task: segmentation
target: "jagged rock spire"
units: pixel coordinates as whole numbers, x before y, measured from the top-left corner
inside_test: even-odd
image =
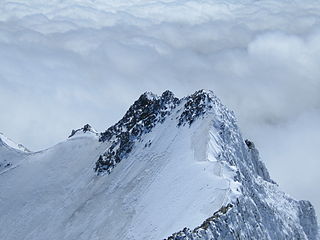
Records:
[[[100,141],[104,142],[114,139],[111,146],[104,154],[100,156],[96,164],[95,171],[100,172],[110,172],[114,167],[125,155],[131,151],[135,141],[139,139],[141,135],[150,132],[157,123],[162,123],[165,119],[167,115],[170,115],[171,111],[178,105],[180,100],[175,97],[173,93],[167,90],[160,97],[152,93],[148,92],[145,93],[140,96],[129,109],[124,116],[118,123],[111,127],[101,134]]]

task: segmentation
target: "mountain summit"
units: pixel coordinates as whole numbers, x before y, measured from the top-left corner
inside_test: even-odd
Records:
[[[192,95],[182,99],[176,98],[173,93],[167,90],[160,96],[147,92],[141,95],[137,101],[132,105],[121,120],[115,125],[109,128],[103,133],[101,134],[100,141],[103,142],[112,140],[112,144],[104,154],[100,156],[98,161],[97,161],[95,170],[99,173],[107,171],[109,174],[114,167],[118,163],[130,152],[137,141],[141,140],[143,135],[149,132],[159,123],[163,123],[168,115],[174,115],[177,122],[176,126],[179,127],[186,124],[190,125],[200,116],[202,116],[216,105],[222,106],[219,101],[214,95],[213,92],[202,90],[196,92]]]
[[[179,99],[171,91],[166,91],[160,96],[148,92],[143,94],[133,104],[120,121],[103,132],[98,134],[89,124],[73,132],[67,140],[41,152],[20,155],[16,165],[0,173],[0,190],[1,194],[0,217],[0,239],[9,240],[31,239],[36,240],[48,239],[53,240],[70,239],[142,240],[159,239],[182,240],[237,239],[304,239],[315,240],[319,239],[318,227],[314,209],[308,201],[297,201],[280,191],[277,185],[271,178],[253,142],[243,139],[233,113],[225,107],[212,91],[200,90],[189,96]]]

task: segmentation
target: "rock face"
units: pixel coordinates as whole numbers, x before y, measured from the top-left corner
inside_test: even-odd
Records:
[[[115,166],[128,154],[131,152],[135,142],[140,140],[142,135],[150,132],[155,125],[164,121],[167,115],[170,115],[171,111],[176,107],[180,100],[174,97],[173,93],[169,91],[165,91],[160,98],[152,93],[143,93],[140,97],[129,109],[124,116],[119,122],[102,133],[100,138],[100,142],[111,141],[112,143],[108,150],[100,156],[96,164],[95,171],[99,173],[105,172],[110,173]]]
[[[275,240],[297,239],[319,240],[319,231],[314,209],[308,201],[297,201],[280,191],[277,185],[271,178],[253,142],[243,139],[232,111],[228,110],[211,91],[200,90],[189,96],[179,99],[168,90],[160,96],[150,93],[144,93],[129,109],[122,119],[102,133],[98,133],[88,124],[78,130],[74,130],[67,140],[41,152],[20,155],[25,159],[0,174],[0,190],[1,194],[0,217],[0,235],[3,240],[33,239],[68,240],[106,239],[135,240],[165,239],[170,240],[244,240],[248,239]],[[6,153],[0,146],[0,156]]]

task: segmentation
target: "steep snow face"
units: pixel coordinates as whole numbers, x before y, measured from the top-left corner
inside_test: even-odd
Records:
[[[58,240],[65,239],[108,239],[138,240],[163,239],[176,232],[170,239],[251,239],[290,239],[316,239],[317,224],[312,206],[306,201],[300,202],[293,200],[278,190],[259,158],[253,143],[242,139],[233,114],[209,91],[199,91],[188,97],[180,99],[175,98],[171,92],[167,91],[161,97],[150,93],[143,94],[130,108],[122,120],[99,135],[88,125],[73,132],[67,140],[49,149],[28,155],[14,168],[0,174],[0,235],[3,240],[40,239]]]
[[[270,177],[265,165],[260,161],[258,152],[254,145],[251,141],[242,139],[240,132],[234,121],[228,121],[229,113],[227,118],[220,122],[215,118],[213,122],[213,127],[218,123],[220,127],[219,136],[217,143],[222,151],[218,155],[219,162],[230,168],[235,170],[235,174],[232,179],[241,187],[236,189],[242,193],[224,205],[197,227],[191,229],[187,227],[180,231],[170,236],[167,240],[198,240],[215,239],[219,240],[230,239],[264,239],[268,240],[279,239],[310,239],[314,240],[319,239],[319,233],[316,215],[313,207],[309,201],[297,201],[279,190],[278,186]],[[214,146],[209,149],[215,150],[220,148]],[[203,132],[198,134],[204,136]],[[211,111],[207,113],[211,116]]]
[[[76,212],[76,208],[80,207],[83,199],[87,197],[86,191],[89,186],[85,187],[90,182],[87,177],[93,171],[89,164],[96,151],[97,142],[95,138],[87,137],[70,139],[51,148],[43,151],[27,155],[24,160],[19,163],[17,167],[0,175],[1,203],[0,210],[1,214],[0,221],[0,233],[1,239],[57,239],[64,234],[64,225],[70,216],[72,218],[72,211]]]

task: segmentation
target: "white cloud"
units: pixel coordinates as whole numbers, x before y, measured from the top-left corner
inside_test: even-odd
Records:
[[[181,97],[203,87],[212,89],[237,115],[244,134],[256,142],[273,176],[283,188],[298,198],[310,198],[320,211],[320,192],[313,184],[320,181],[320,175],[314,170],[319,167],[320,141],[317,135],[320,131],[319,123],[320,107],[320,5],[317,0],[299,1],[255,1],[251,0],[189,1],[153,1],[135,0],[122,2],[98,0],[94,1],[58,1],[33,0],[22,3],[18,1],[1,1],[0,6],[0,106],[2,112],[0,119],[1,130],[32,149],[39,149],[50,146],[64,139],[72,129],[89,122],[102,131],[118,120],[133,101],[145,90],[159,93],[169,88]]]

